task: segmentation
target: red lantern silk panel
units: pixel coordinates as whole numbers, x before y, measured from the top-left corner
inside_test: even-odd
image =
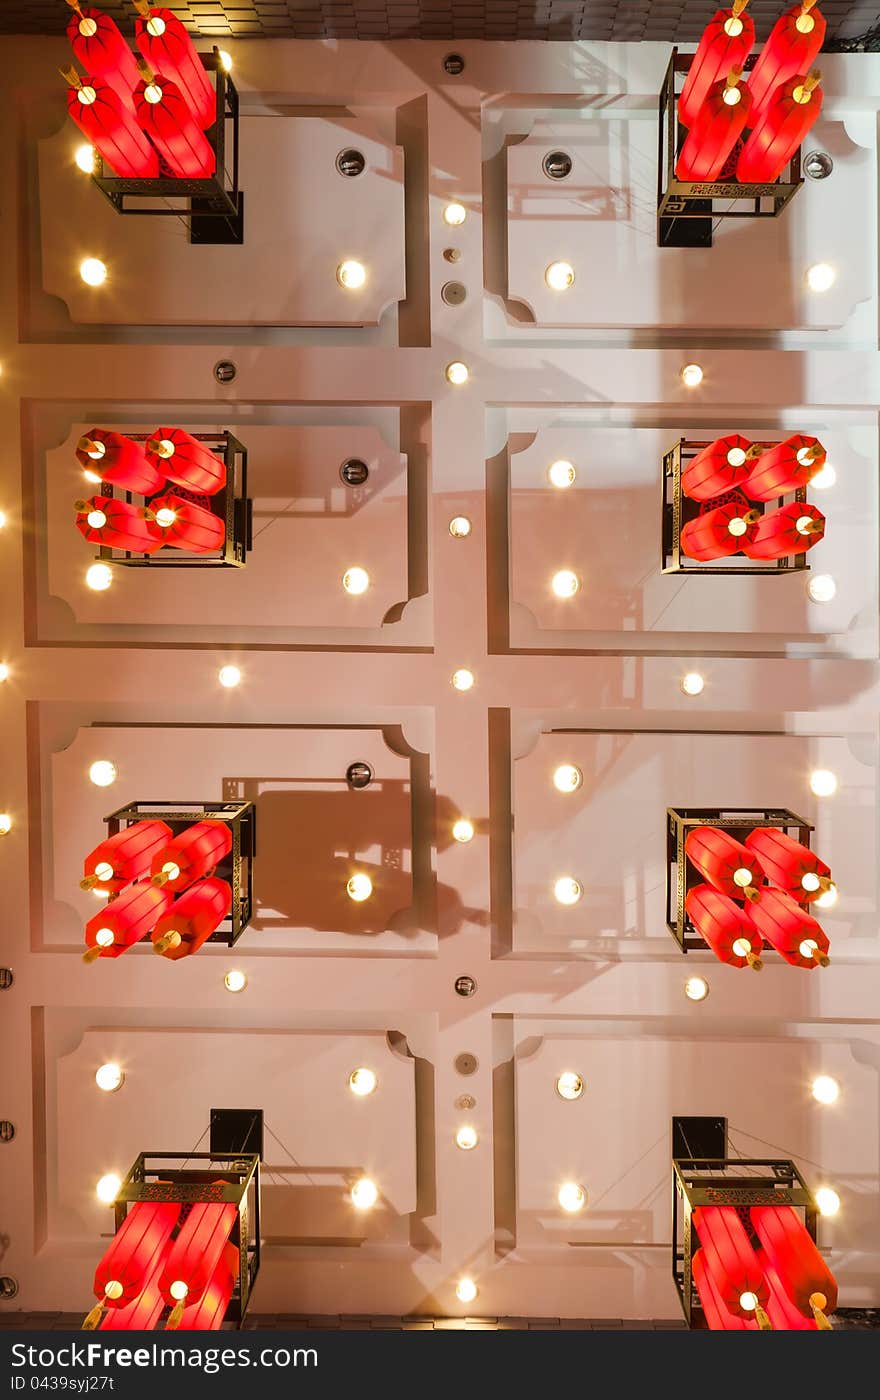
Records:
[[[756,1330],[757,1325],[754,1321],[750,1322],[740,1314],[729,1311],[715,1284],[702,1249],[697,1249],[692,1260],[692,1274],[706,1319],[710,1330]]]
[[[109,1307],[100,1325],[100,1330],[151,1330],[155,1328],[165,1308],[165,1302],[159,1286],[159,1279],[167,1253],[168,1246],[164,1245],[156,1254],[152,1270],[143,1290],[137,1298],[124,1307]]]
[[[739,82],[742,69],[733,69],[727,77],[712,85],[693,119],[692,125],[676,162],[675,173],[679,180],[712,181],[718,178],[750,119],[751,95],[747,87]]]
[[[99,1301],[83,1326],[95,1328],[103,1306],[121,1310],[137,1299],[150,1277],[158,1258],[164,1250],[180,1215],[180,1205],[176,1203],[151,1203],[141,1202],[132,1206],[97,1267],[94,1278],[94,1294]]]
[[[784,959],[792,965],[808,968],[828,964],[829,940],[817,921],[810,915],[787,893],[770,887],[762,887],[758,898],[750,905],[749,914],[760,935],[779,952]]]
[[[790,1299],[803,1316],[809,1318],[813,1316],[812,1300],[822,1313],[833,1312],[837,1305],[838,1295],[837,1284],[796,1211],[788,1206],[751,1206],[750,1211],[751,1222],[766,1254],[783,1284]],[[821,1294],[825,1302],[817,1302],[815,1294]]]
[[[93,7],[73,5],[78,12],[70,18],[67,28],[67,35],[76,58],[80,65],[112,88],[125,106],[133,111],[132,94],[139,78],[134,55],[114,20]]]
[[[736,0],[731,7],[718,10],[705,29],[687,74],[678,105],[678,119],[685,127],[692,125],[713,84],[726,77],[733,66],[742,67],[754,43],[755,37],[754,23],[745,10],[748,0]]]
[[[789,893],[802,904],[812,902],[831,886],[831,868],[812,851],[777,828],[756,828],[746,839],[745,845],[753,852],[770,883]]]
[[[754,927],[746,917],[740,905],[708,884],[693,887],[688,893],[684,905],[694,926],[720,960],[738,967],[749,965],[759,971],[763,965],[760,957],[762,942]]]
[[[157,527],[161,529],[165,545],[199,554],[206,554],[221,548],[225,541],[226,532],[225,521],[212,511],[172,493],[153,499],[150,505]]]
[[[749,559],[772,560],[806,552],[823,538],[825,526],[825,517],[816,507],[807,503],[793,502],[761,517],[751,533],[743,539],[742,549]]]
[[[151,935],[155,952],[173,960],[177,960],[195,953],[228,915],[231,907],[232,892],[228,882],[212,877],[194,882],[158,921]]]
[[[77,459],[92,479],[110,483],[126,490],[150,497],[160,491],[165,481],[164,475],[153,461],[147,459],[143,444],[115,432],[95,428],[79,440],[76,451]]]
[[[745,543],[753,537],[757,513],[744,510],[742,504],[731,502],[711,509],[687,522],[681,530],[680,543],[682,552],[694,559],[705,562],[734,554],[745,548]]]
[[[763,1306],[768,1296],[768,1287],[758,1260],[735,1208],[714,1207],[697,1207],[692,1218],[698,1234],[706,1265],[721,1299],[729,1310],[750,1320],[755,1317],[754,1299]]]
[[[198,1202],[193,1205],[169,1251],[160,1280],[163,1295],[173,1310],[166,1325],[172,1329],[178,1325],[184,1308],[200,1301],[216,1270],[238,1215],[236,1205]]]
[[[756,120],[763,114],[775,90],[789,79],[806,72],[810,69],[821,49],[825,38],[826,22],[820,11],[815,6],[815,0],[802,0],[784,13],[775,23],[749,77],[749,84],[753,97],[753,115]]]
[[[147,454],[164,473],[168,481],[202,495],[213,495],[222,489],[226,482],[226,465],[211,449],[181,428],[159,427],[146,444]]]
[[[219,1330],[223,1321],[239,1275],[240,1257],[238,1248],[233,1243],[226,1243],[220,1259],[200,1301],[183,1309],[178,1330]]]
[[[766,449],[754,463],[742,484],[743,489],[750,499],[763,502],[771,501],[791,491],[805,487],[824,465],[827,455],[825,450],[815,437],[795,433],[783,442]]]
[[[92,962],[100,957],[113,958],[121,956],[129,947],[149,933],[158,918],[166,912],[172,901],[171,893],[146,881],[131,884],[111,903],[100,910],[86,923],[85,936],[87,950],[83,955],[84,962]]]
[[[819,77],[818,72],[793,78],[776,88],[761,116],[753,120],[755,124],[739,155],[736,170],[737,180],[749,183],[771,182],[779,177],[817,119],[822,108],[822,91],[815,85]]]
[[[753,472],[754,464],[750,455],[759,451],[745,438],[738,434],[731,434],[713,442],[699,452],[681,472],[681,488],[684,496],[701,501],[709,500],[741,485]]]
[[[228,823],[207,819],[187,827],[170,841],[163,850],[154,855],[151,866],[153,885],[164,886],[168,891],[181,892],[194,881],[206,876],[232,849],[232,833]]]
[[[137,822],[100,842],[84,860],[84,879],[80,882],[82,888],[95,888],[106,891],[118,892],[131,882],[144,876],[149,872],[153,855],[167,845],[173,834],[170,827],[158,820]]]
[[[177,178],[206,178],[213,175],[216,163],[214,152],[191,113],[178,86],[163,74],[159,73],[149,80],[142,79],[135,88],[134,99],[138,121]]]
[[[770,1290],[766,1306],[766,1311],[775,1330],[817,1330],[815,1320],[807,1319],[794,1305],[788,1295],[778,1274],[763,1251],[759,1249],[758,1253]]]
[[[216,118],[216,95],[214,87],[191,38],[179,18],[166,8],[139,3],[135,6],[142,12],[135,25],[136,44],[152,69],[165,75],[174,82],[187,103],[200,127],[204,129],[212,125]]]
[[[88,499],[75,502],[76,525],[87,541],[132,552],[150,554],[155,553],[162,545],[161,532],[146,518],[143,507],[138,507],[123,500],[104,496],[96,495]]]
[[[685,841],[685,854],[708,883],[723,894],[738,900],[753,896],[758,882],[757,862],[747,847],[723,830],[708,826],[698,826],[690,830]]]
[[[77,82],[68,88],[67,98],[68,112],[85,137],[118,176],[124,178],[152,178],[159,174],[159,161],[156,151],[139,125],[135,116],[108,84],[95,77],[88,77],[84,83]],[[65,70],[65,76],[73,76],[73,70]]]

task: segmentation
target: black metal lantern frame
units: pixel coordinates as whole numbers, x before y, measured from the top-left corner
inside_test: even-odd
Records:
[[[748,1208],[754,1205],[783,1207],[789,1206],[803,1212],[805,1228],[815,1243],[817,1235],[818,1207],[797,1166],[791,1159],[749,1159],[724,1157],[718,1158],[673,1158],[672,1223],[672,1273],[687,1325],[694,1330],[708,1327],[692,1274],[692,1262],[698,1243],[692,1221],[693,1210],[703,1205],[737,1208],[745,1228],[749,1231]]]
[[[178,1153],[141,1152],[131,1167],[115,1198],[115,1229],[120,1229],[131,1205],[143,1202],[162,1202],[179,1203],[186,1207],[201,1202],[236,1205],[238,1215],[229,1238],[239,1251],[239,1269],[236,1285],[224,1319],[240,1328],[246,1314],[252,1290],[260,1268],[261,1241],[260,1220],[260,1157],[255,1154],[233,1156],[185,1151]]]
[[[234,946],[250,922],[254,912],[254,862],[256,851],[256,808],[252,802],[172,802],[134,801],[104,817],[109,837],[115,835],[122,829],[140,821],[151,820],[164,821],[170,828],[175,836],[191,825],[202,820],[223,821],[230,826],[232,837],[231,851],[217,866],[213,874],[230,883],[232,894],[231,911],[205,942]]]
[[[224,540],[218,549],[207,554],[191,554],[176,548],[164,548],[151,555],[141,554],[102,544],[96,556],[99,560],[128,567],[170,568],[243,567],[252,544],[252,501],[247,494],[247,448],[227,430],[219,432],[190,434],[197,440],[207,444],[226,464],[226,482],[219,492],[203,501],[205,506],[222,519],[225,527]],[[102,495],[140,505],[146,505],[149,498],[102,481],[95,489]],[[137,442],[146,442],[153,435],[131,432],[128,437]]]
[[[663,456],[661,474],[661,570],[663,574],[746,575],[772,576],[811,570],[805,551],[764,562],[750,560],[741,552],[714,560],[703,562],[691,559],[681,549],[681,536],[685,525],[697,517],[704,502],[693,500],[683,494],[681,483],[682,474],[691,460],[712,443],[681,438]],[[791,502],[807,503],[806,488],[799,488],[766,503],[748,501],[748,509],[755,509],[762,513]],[[731,492],[720,494],[714,504],[720,504],[728,499],[739,499],[741,493],[735,487]],[[775,446],[776,442],[763,441],[754,444],[765,448]]]
[[[723,179],[712,182],[680,181],[674,173],[677,156],[687,132],[678,121],[678,102],[684,78],[691,66],[692,56],[680,54],[674,46],[659,97],[657,243],[661,247],[712,247],[714,222],[723,218],[774,218],[783,210],[804,182],[801,175],[800,150],[796,151],[783,175],[772,183],[746,183]],[[756,54],[745,59],[744,69],[750,72],[756,61]]]
[[[763,808],[759,809],[735,808],[720,809],[698,808],[679,809],[667,808],[666,910],[667,926],[683,953],[696,950],[707,951],[708,945],[695,928],[687,913],[686,898],[692,888],[704,882],[703,878],[685,856],[685,842],[690,831],[696,827],[705,826],[720,828],[742,843],[750,832],[760,827],[776,827],[808,848],[814,826],[788,809]]]
[[[150,178],[127,178],[115,176],[96,150],[93,180],[118,213],[125,215],[172,216],[182,218],[187,225],[191,244],[243,244],[244,195],[239,188],[239,99],[234,83],[226,70],[215,45],[211,53],[198,53],[205,70],[213,74],[216,93],[216,121],[205,133],[215,157],[214,176],[201,178],[179,178],[169,173]]]

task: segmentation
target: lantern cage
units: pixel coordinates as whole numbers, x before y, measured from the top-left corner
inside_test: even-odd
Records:
[[[213,74],[216,94],[216,121],[204,134],[215,156],[215,174],[209,177],[179,179],[162,166],[163,173],[151,178],[128,178],[116,176],[97,150],[94,154],[95,168],[91,178],[119,214],[125,215],[172,216],[181,218],[188,228],[190,244],[243,244],[244,194],[239,188],[239,98],[234,83],[221,62],[219,49],[215,45],[210,53],[197,53],[205,70]]]
[[[192,554],[183,549],[166,547],[151,555],[145,555],[108,545],[100,545],[96,558],[111,564],[129,567],[170,568],[243,567],[252,544],[252,501],[247,495],[247,448],[226,429],[220,432],[191,434],[197,441],[205,443],[226,464],[226,483],[214,496],[206,497],[196,493],[188,493],[225,522],[224,542],[218,549],[205,554]],[[148,504],[149,498],[107,482],[102,482],[94,488],[99,494],[139,505]],[[128,433],[128,437],[135,442],[147,442],[153,435],[144,433]],[[168,489],[187,496],[187,492],[169,483]]]
[[[747,510],[758,510],[762,514],[793,502],[806,503],[807,495],[804,487],[783,494],[768,503],[748,501],[739,487],[720,494],[709,502],[693,500],[683,494],[681,484],[682,474],[692,459],[710,445],[710,441],[699,441],[682,438],[663,455],[661,478],[661,572],[665,574],[746,575],[773,575],[809,571],[810,567],[805,551],[768,561],[749,560],[742,552],[704,562],[689,558],[681,549],[681,535],[686,524],[699,516],[702,506],[716,506],[732,501],[742,501]],[[754,444],[763,448],[775,447],[777,442],[761,441]]]
[[[777,827],[809,849],[813,825],[787,809],[758,809],[736,808],[721,809],[695,808],[683,809],[667,808],[667,845],[666,908],[667,926],[683,953],[696,950],[709,951],[708,945],[693,925],[686,910],[686,898],[692,888],[705,882],[704,878],[685,855],[685,842],[690,831],[695,827],[706,826],[722,829],[742,843],[754,829],[761,827]]]
[[[233,1155],[202,1152],[183,1151],[179,1153],[140,1152],[115,1197],[115,1230],[120,1229],[131,1205],[142,1202],[153,1203],[162,1202],[179,1203],[186,1207],[199,1203],[234,1204],[239,1214],[228,1239],[239,1250],[239,1269],[236,1283],[224,1320],[240,1329],[249,1305],[250,1295],[260,1269],[260,1157],[256,1154]],[[155,1330],[160,1330],[164,1324],[164,1313]]]
[[[804,182],[801,174],[800,147],[793,155],[786,170],[777,181],[768,183],[744,183],[724,178],[710,182],[680,181],[674,175],[676,159],[687,133],[677,120],[678,100],[693,56],[680,54],[674,46],[659,98],[658,204],[657,245],[661,247],[712,247],[715,221],[725,218],[774,218],[783,210]],[[744,71],[751,71],[757,60],[757,55],[751,55],[745,60]],[[728,164],[734,167],[740,144],[734,148]]]
[[[250,922],[254,912],[253,868],[256,851],[255,831],[256,823],[256,808],[252,802],[172,802],[134,801],[104,817],[108,836],[114,836],[123,828],[140,821],[155,820],[166,822],[175,836],[194,823],[204,820],[224,821],[231,827],[232,845],[229,854],[220,861],[213,873],[230,884],[232,895],[230,912],[205,942],[234,946]],[[111,894],[110,903],[117,895]]]
[[[693,1330],[705,1330],[708,1326],[692,1274],[692,1260],[698,1246],[691,1213],[698,1207],[719,1206],[737,1209],[745,1229],[750,1230],[748,1210],[752,1206],[789,1206],[803,1212],[803,1224],[815,1244],[817,1236],[818,1207],[798,1168],[792,1160],[781,1158],[764,1159],[730,1158],[726,1156],[726,1120],[725,1125],[725,1156],[701,1158],[673,1156],[672,1225],[672,1274],[687,1325]]]

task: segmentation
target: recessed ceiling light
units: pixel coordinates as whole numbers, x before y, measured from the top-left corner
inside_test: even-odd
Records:
[[[456,1295],[459,1300],[464,1303],[469,1303],[475,1300],[478,1294],[478,1290],[477,1286],[471,1278],[461,1278],[456,1286]]]
[[[587,1200],[587,1194],[582,1185],[572,1182],[566,1182],[559,1188],[557,1199],[562,1209],[569,1213],[576,1213],[583,1209]]]
[[[476,831],[473,824],[469,819],[463,818],[459,818],[453,825],[452,830],[452,834],[455,841],[462,843],[470,842],[473,838]]]
[[[231,55],[226,50],[218,50],[218,58],[221,65],[226,73],[231,72],[233,67],[233,60]]]
[[[809,480],[809,487],[822,490],[831,488],[836,482],[837,477],[835,468],[831,462],[826,459],[826,461],[817,473]]]
[[[364,1210],[372,1208],[378,1199],[378,1190],[374,1182],[365,1176],[355,1182],[350,1191],[350,1198],[353,1204],[357,1209]]]
[[[824,892],[818,896],[814,903],[817,908],[825,909],[833,907],[837,903],[838,897],[838,886],[832,882]]]
[[[5,663],[0,663],[0,683],[4,682],[9,678],[10,672],[9,666]]]
[[[443,217],[445,222],[449,225],[454,227],[459,226],[464,223],[467,216],[467,211],[464,205],[458,202],[450,202],[445,207],[443,211]]]
[[[101,787],[107,787],[115,781],[118,775],[118,771],[114,763],[108,760],[97,760],[90,765],[89,772],[90,781],[95,785]]]
[[[83,144],[76,149],[74,156],[74,161],[80,171],[90,175],[94,173],[95,167],[95,150],[91,145]]]
[[[456,516],[451,519],[449,525],[449,533],[456,538],[465,538],[471,533],[472,525],[470,519],[464,516]]]
[[[343,287],[349,290],[354,290],[362,288],[366,281],[366,270],[363,264],[353,259],[346,259],[338,266],[336,275],[339,282]]]
[[[345,591],[352,595],[361,595],[368,589],[370,582],[369,573],[361,567],[355,566],[346,570],[342,578],[342,584]]]
[[[685,995],[691,1000],[695,1002],[700,1002],[706,999],[709,993],[709,985],[706,979],[700,976],[691,976],[686,981],[684,985]]]
[[[97,287],[103,284],[107,279],[108,271],[104,262],[96,258],[86,258],[81,262],[79,270],[82,281],[91,287]]]
[[[564,906],[570,906],[576,904],[582,896],[582,888],[577,880],[569,876],[564,876],[556,880],[553,890],[555,899]]]
[[[569,794],[574,792],[581,786],[583,779],[582,771],[573,764],[563,764],[556,768],[553,775],[553,782],[556,789],[561,793]]]
[[[233,688],[239,685],[242,678],[242,674],[240,670],[236,665],[228,664],[220,668],[218,675],[218,679],[221,685],[225,688]]]
[[[705,683],[704,678],[700,673],[694,672],[688,672],[682,678],[680,683],[683,693],[691,697],[695,697],[702,693]]]
[[[838,1082],[833,1077],[826,1075],[819,1075],[813,1081],[811,1087],[812,1095],[816,1101],[824,1105],[833,1104],[838,1099],[840,1090]]]
[[[545,272],[545,280],[548,287],[555,291],[563,291],[569,289],[575,281],[575,273],[573,267],[565,261],[555,261],[548,266]]]
[[[474,1149],[478,1145],[479,1137],[476,1129],[469,1125],[463,1125],[457,1130],[455,1140],[458,1147],[464,1151],[468,1151]]]
[[[700,385],[704,377],[704,372],[701,366],[695,363],[691,363],[684,366],[680,373],[681,380],[686,387],[690,388],[694,388]]]
[[[105,1204],[113,1203],[122,1184],[121,1178],[117,1174],[109,1173],[100,1178],[96,1184],[96,1194],[99,1200]]]
[[[98,1088],[105,1092],[112,1092],[118,1090],[124,1082],[124,1072],[118,1064],[111,1062],[100,1065],[96,1072],[95,1079]]]
[[[819,574],[811,577],[808,586],[808,592],[811,599],[818,603],[826,603],[832,601],[836,594],[836,582],[832,576]]]
[[[0,511],[0,529],[5,528],[7,521],[7,517],[5,512]]]
[[[241,992],[247,986],[247,978],[245,973],[238,969],[231,969],[224,975],[224,984],[227,990],[233,993]]]
[[[574,483],[577,474],[575,466],[569,461],[560,459],[552,463],[548,470],[548,476],[551,483],[556,489],[567,489]]]
[[[565,1071],[557,1077],[555,1086],[557,1094],[562,1098],[568,1101],[574,1101],[582,1096],[584,1088],[583,1078],[575,1071]]]
[[[832,771],[818,768],[811,773],[809,782],[812,792],[819,797],[831,797],[838,789],[838,779]]]
[[[456,386],[464,384],[469,379],[469,371],[467,365],[462,362],[456,361],[450,363],[446,366],[445,375],[449,383]]]
[[[822,293],[827,291],[834,285],[837,275],[836,270],[828,263],[821,262],[812,265],[807,269],[806,276],[807,285],[811,291]]]
[[[351,1092],[358,1097],[364,1097],[373,1093],[377,1087],[378,1079],[374,1071],[366,1067],[358,1067],[351,1072],[348,1082]]]
[[[475,682],[475,678],[472,672],[465,668],[460,668],[453,673],[452,680],[452,684],[454,688],[460,691],[467,691],[471,689]]]
[[[11,830],[13,825],[11,815],[7,813],[0,813],[0,835],[8,834]]]
[[[346,891],[350,899],[355,902],[363,902],[371,896],[373,889],[372,879],[365,873],[360,872],[352,875],[348,880],[346,886]]]
[[[840,1199],[838,1193],[831,1187],[820,1187],[815,1193],[816,1204],[822,1216],[833,1216],[838,1213],[840,1206]]]
[[[555,596],[561,599],[567,599],[573,597],[578,591],[580,584],[578,576],[572,570],[559,570],[552,576],[551,587]]]

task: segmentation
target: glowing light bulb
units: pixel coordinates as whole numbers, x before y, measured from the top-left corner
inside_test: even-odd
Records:
[[[4,682],[9,678],[10,672],[9,666],[5,663],[0,663],[0,683]]]
[[[741,517],[733,517],[728,524],[728,530],[731,535],[738,538],[744,535],[748,529],[748,524],[746,520]]]
[[[811,533],[811,528],[813,524],[813,519],[810,515],[806,514],[797,519],[796,526],[797,531],[802,534],[807,534]]]
[[[166,862],[162,867],[162,873],[167,877],[168,881],[175,881],[179,878],[181,873],[179,865],[174,862]]]
[[[177,1302],[183,1301],[188,1296],[189,1288],[187,1284],[182,1280],[174,1280],[169,1287],[169,1291],[172,1297]]]
[[[7,521],[7,517],[5,512],[0,511],[0,529],[5,528]]]
[[[99,484],[103,481],[101,475],[88,468],[83,468],[83,475],[86,480],[93,484]]]
[[[472,672],[465,668],[460,668],[453,673],[452,680],[452,684],[454,688],[460,691],[467,691],[471,689],[475,682],[475,678]]]
[[[559,460],[551,464],[548,470],[548,476],[551,484],[558,489],[567,489],[575,482],[577,473],[575,466],[567,460]]]
[[[833,882],[822,894],[818,896],[814,903],[817,908],[825,909],[831,908],[836,904],[838,897],[838,888]]]
[[[93,37],[97,32],[98,26],[96,20],[90,17],[82,17],[79,21],[78,26],[79,34],[84,37]]]
[[[556,880],[553,890],[555,900],[565,906],[571,906],[577,903],[582,895],[582,888],[577,880],[569,876],[564,876]]]
[[[557,1077],[555,1086],[557,1094],[566,1101],[575,1101],[582,1095],[584,1088],[582,1077],[574,1071],[565,1071]]]
[[[116,766],[110,760],[99,760],[92,763],[89,769],[89,779],[95,786],[106,787],[110,785],[116,780],[118,773]]]
[[[820,603],[830,602],[836,596],[836,582],[831,575],[814,575],[808,583],[808,592],[811,600]]]
[[[570,570],[559,570],[552,576],[551,587],[555,596],[562,599],[572,598],[577,592],[580,584],[577,574]]]
[[[811,14],[802,12],[795,21],[795,27],[800,33],[807,34],[811,33],[815,25],[815,17]]]
[[[77,99],[83,105],[89,106],[95,103],[97,96],[95,88],[89,84],[85,84],[77,90]]]
[[[818,263],[812,265],[807,269],[806,276],[807,285],[812,292],[822,293],[828,291],[835,283],[837,274],[835,269],[827,263]]]
[[[153,15],[147,21],[146,28],[151,37],[160,37],[164,34],[166,27],[164,19],[157,15]]]
[[[366,1177],[362,1177],[351,1187],[350,1198],[353,1205],[360,1210],[367,1210],[374,1206],[378,1198],[378,1190],[374,1182]]]
[[[230,992],[237,993],[243,990],[247,984],[247,979],[246,975],[243,971],[236,969],[232,969],[227,971],[224,977],[224,984],[226,989]]]
[[[727,463],[733,467],[741,467],[746,461],[746,453],[741,447],[733,447],[727,452]]]
[[[227,73],[231,72],[233,67],[233,60],[231,55],[226,50],[218,50],[218,58],[223,70]]]
[[[107,516],[102,510],[96,509],[87,513],[87,522],[90,528],[97,529],[103,528],[107,522]]]
[[[233,688],[239,685],[242,678],[242,674],[240,670],[236,665],[228,664],[220,668],[218,672],[218,679],[220,684],[225,688]]]
[[[356,902],[363,902],[371,896],[373,889],[372,881],[368,875],[361,872],[353,875],[347,880],[346,889],[349,898]]]
[[[97,878],[102,881],[106,881],[113,878],[113,865],[106,861],[101,861],[96,864],[94,873]]]
[[[813,872],[808,872],[803,875],[801,882],[802,888],[807,892],[812,893],[819,889],[820,885],[820,878]]]
[[[0,835],[6,835],[12,830],[13,822],[10,814],[6,813],[0,813]]]
[[[473,823],[468,819],[464,818],[460,818],[453,824],[452,831],[452,835],[455,841],[462,843],[469,842],[474,838],[475,830]]]
[[[726,86],[723,91],[723,102],[727,105],[732,106],[736,105],[741,101],[742,95],[741,89],[737,86]]]
[[[471,533],[472,525],[470,519],[464,516],[456,516],[451,519],[449,523],[449,533],[456,538],[465,538]]]
[[[449,383],[456,386],[464,384],[469,379],[469,371],[467,365],[462,362],[454,361],[447,365],[445,371],[445,376]]]
[[[469,1303],[475,1300],[478,1294],[478,1290],[477,1286],[471,1278],[461,1278],[457,1284],[455,1290],[458,1300],[464,1303]]]
[[[456,1144],[462,1151],[469,1151],[474,1149],[478,1145],[479,1137],[475,1128],[468,1125],[463,1125],[457,1130],[455,1138]]]
[[[559,1189],[557,1197],[559,1204],[564,1211],[571,1213],[576,1213],[583,1209],[587,1200],[587,1193],[579,1183],[566,1182]]]
[[[94,173],[95,167],[95,151],[91,145],[85,144],[78,147],[75,152],[74,157],[75,163],[79,170],[90,175]]]
[[[97,930],[95,937],[95,941],[97,946],[104,948],[112,946],[115,940],[113,931],[107,927]]]
[[[96,258],[86,258],[81,262],[79,270],[82,281],[91,287],[98,287],[104,283],[109,273],[104,262]]]
[[[737,938],[732,945],[732,950],[737,957],[744,957],[751,951],[751,945],[747,939],[743,938]]]
[[[105,1092],[113,1092],[119,1089],[124,1082],[124,1072],[118,1064],[111,1062],[100,1065],[96,1072],[95,1079],[98,1088]]]
[[[173,441],[169,439],[160,439],[157,443],[154,449],[155,453],[163,459],[167,459],[173,456],[175,452],[175,445]]]
[[[745,867],[740,867],[733,873],[733,882],[740,888],[745,888],[753,884],[753,872],[749,869]]]
[[[831,1217],[838,1213],[840,1206],[840,1199],[838,1193],[831,1187],[820,1187],[815,1193],[816,1205],[823,1216]]]
[[[699,386],[704,377],[704,372],[701,366],[695,363],[691,363],[684,366],[679,374],[685,387],[692,388]]]
[[[709,993],[709,985],[706,979],[700,976],[692,976],[687,979],[684,985],[685,995],[691,1000],[695,1002],[700,1002],[706,999]]]
[[[838,780],[835,774],[829,770],[819,769],[812,772],[808,781],[813,794],[819,797],[831,797],[838,789]]]
[[[378,1082],[377,1076],[374,1071],[366,1067],[358,1067],[351,1072],[348,1082],[350,1090],[355,1096],[362,1097],[370,1095],[376,1090]]]
[[[838,1099],[840,1091],[838,1082],[833,1077],[825,1075],[820,1075],[813,1080],[811,1088],[812,1095],[816,1101],[824,1105],[833,1104]]]
[[[694,697],[702,693],[705,683],[704,678],[700,673],[694,672],[689,672],[683,676],[680,683],[681,689],[687,696]]]
[[[458,202],[451,202],[445,206],[443,213],[443,218],[447,225],[455,227],[459,226],[464,223],[467,216],[467,211],[464,205]]]
[[[726,34],[730,37],[737,37],[742,33],[743,27],[743,21],[737,16],[731,15],[725,22],[723,27]]]
[[[811,478],[809,483],[810,487],[822,490],[831,488],[836,483],[837,475],[833,464],[826,459],[820,470]]]
[[[146,101],[153,105],[155,105],[161,102],[163,94],[162,88],[155,83],[151,83],[145,87],[143,95]]]
[[[568,794],[573,793],[581,786],[583,779],[582,771],[573,764],[563,764],[556,768],[553,775],[553,783],[558,792]]]
[[[162,507],[156,513],[156,523],[162,528],[168,528],[173,524],[177,517],[176,511],[168,507]]]
[[[817,942],[813,939],[804,939],[799,945],[799,952],[801,957],[810,960],[814,960],[814,955],[819,951]]]
[[[362,288],[365,284],[367,276],[366,269],[362,263],[353,259],[346,259],[338,266],[336,274],[338,282],[347,290],[354,290]]]
[[[347,569],[342,578],[342,584],[345,591],[352,595],[361,595],[368,589],[370,582],[369,573],[363,568],[357,566]]]
[[[118,1175],[110,1173],[101,1177],[98,1181],[95,1188],[98,1199],[105,1204],[113,1203],[122,1184],[121,1179]]]
[[[569,263],[562,261],[557,261],[550,264],[545,271],[545,282],[550,289],[556,291],[563,291],[569,289],[575,282],[575,273],[573,268]]]
[[[739,1299],[740,1307],[745,1311],[754,1311],[758,1304],[758,1300],[756,1296],[753,1292],[747,1291],[741,1294]]]

